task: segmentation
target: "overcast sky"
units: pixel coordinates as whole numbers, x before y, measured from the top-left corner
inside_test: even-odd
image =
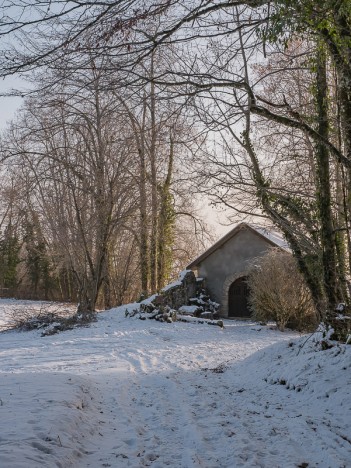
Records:
[[[16,111],[20,106],[23,100],[21,97],[5,97],[1,95],[11,91],[12,88],[18,88],[22,89],[24,85],[20,78],[9,77],[4,80],[0,80],[0,130],[4,129],[6,125],[6,122],[10,121],[14,116]]]

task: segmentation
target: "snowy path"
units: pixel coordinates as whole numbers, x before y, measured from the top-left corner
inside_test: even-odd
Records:
[[[224,331],[214,327],[180,324],[169,326],[152,322],[147,324],[132,320],[136,329],[129,333],[125,331],[110,333],[106,328],[105,335],[109,343],[106,350],[106,370],[99,375],[98,384],[102,396],[101,407],[107,409],[99,429],[100,438],[96,452],[87,461],[87,466],[177,466],[181,467],[200,466],[213,467],[233,465],[219,464],[223,454],[221,426],[213,427],[212,413],[220,406],[222,397],[218,390],[207,391],[207,381],[214,372],[201,370],[214,367],[226,361],[240,360],[262,346],[283,337],[273,331],[257,342],[257,330],[252,337],[252,325],[237,323],[235,327],[229,323]],[[241,329],[234,342],[231,331]],[[215,373],[217,380],[222,378],[220,374]],[[238,349],[238,336],[242,343]],[[231,388],[226,385],[225,392]]]
[[[350,401],[351,347],[340,347],[318,353],[306,346],[300,354],[294,341],[299,337],[295,334],[284,334],[248,323],[227,322],[224,330],[211,326],[179,323],[169,324],[128,319],[116,312],[102,313],[98,322],[89,327],[42,338],[38,332],[0,334],[0,468],[45,467],[154,467],[204,468],[263,467],[351,467]]]

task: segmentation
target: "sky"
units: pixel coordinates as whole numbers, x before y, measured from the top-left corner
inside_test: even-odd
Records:
[[[7,122],[14,118],[16,112],[22,104],[23,100],[21,97],[7,96],[3,96],[3,94],[9,93],[12,88],[18,88],[22,89],[24,85],[23,81],[19,78],[9,77],[0,81],[0,131],[5,130]]]

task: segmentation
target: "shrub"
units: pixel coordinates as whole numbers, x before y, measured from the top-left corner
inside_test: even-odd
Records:
[[[5,330],[29,331],[37,329],[42,329],[42,336],[52,335],[59,332],[73,329],[77,327],[89,325],[91,322],[96,321],[96,313],[92,312],[83,314],[76,312],[74,314],[71,308],[65,310],[60,306],[55,307],[54,303],[44,303],[37,307],[33,306],[21,307],[14,307],[9,309],[6,314],[7,318],[5,326],[1,327]]]
[[[247,280],[250,292],[249,299],[249,305],[255,320],[261,321],[265,322],[271,320],[275,321],[279,329],[283,331],[286,326],[301,331],[313,330],[317,324],[316,312],[311,295],[307,287],[304,279],[298,269],[296,261],[292,255],[280,249],[273,248],[265,255],[255,260],[250,269]]]

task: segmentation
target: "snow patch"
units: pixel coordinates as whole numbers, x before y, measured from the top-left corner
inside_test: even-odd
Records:
[[[190,315],[192,315],[198,311],[199,307],[195,305],[192,305],[188,306],[184,305],[179,308],[179,312]]]
[[[186,270],[188,269],[181,271],[178,277],[178,280],[171,283],[165,286],[161,291],[161,292],[165,292],[175,287],[183,285],[182,284],[182,282],[187,274],[188,273],[192,271],[190,270]]]
[[[8,373],[1,373],[0,414],[1,427],[0,450],[0,466],[21,468],[47,466],[70,466],[74,465],[87,454],[82,433],[90,437],[96,432],[94,421],[97,417],[98,412],[95,403],[90,381],[81,377],[64,373],[43,372],[43,373],[18,372],[14,374]]]

